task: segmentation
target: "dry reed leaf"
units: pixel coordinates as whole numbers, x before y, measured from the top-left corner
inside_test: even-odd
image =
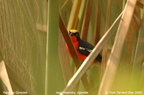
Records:
[[[78,16],[81,4],[82,0],[74,0],[74,1],[70,15],[68,24],[67,29],[68,30],[72,29],[76,29],[78,22]]]
[[[7,88],[9,93],[8,95],[14,95],[13,92],[11,84],[9,78],[6,68],[4,61],[1,61],[0,64],[0,77],[3,82]]]
[[[115,41],[111,52],[110,56],[108,60],[107,65],[103,78],[101,82],[100,88],[98,94],[99,95],[104,95],[108,94],[105,92],[110,91],[112,85],[116,74],[117,69],[119,65],[119,63],[121,56],[122,51],[126,36],[127,36],[128,31],[133,15],[135,8],[135,7],[137,0],[128,0],[125,7],[123,17],[122,15],[122,19],[119,26],[118,31],[116,35]]]
[[[137,88],[143,83],[139,81],[141,80],[142,82],[143,76],[141,76],[141,73],[143,75],[143,62],[144,56],[143,51],[144,53],[144,47],[143,49],[144,45],[144,31],[143,33],[144,29],[144,14],[143,12],[143,17],[141,21],[139,33],[138,31],[138,40],[137,41],[135,54],[134,59],[132,73],[132,77],[131,82],[133,87],[134,86],[136,88]],[[136,79],[138,81],[133,81]]]

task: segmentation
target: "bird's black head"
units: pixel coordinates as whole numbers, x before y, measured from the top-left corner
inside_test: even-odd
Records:
[[[78,30],[72,29],[69,31],[69,35],[71,36],[72,40],[74,40],[73,36],[74,38],[75,36],[78,42],[80,40],[80,36]]]

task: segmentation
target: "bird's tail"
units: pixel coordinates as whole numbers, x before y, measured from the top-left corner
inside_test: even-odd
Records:
[[[96,61],[100,62],[101,64],[102,60],[102,56],[100,54],[96,57]]]

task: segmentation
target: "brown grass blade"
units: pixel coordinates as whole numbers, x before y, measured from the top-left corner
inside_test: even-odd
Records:
[[[99,0],[96,0],[96,5],[95,16],[95,20],[94,33],[94,44],[95,46],[98,42],[100,38],[100,32],[101,20],[100,22],[101,18],[101,7],[99,3],[100,3]]]
[[[80,65],[80,61],[76,52],[73,45],[71,40],[69,36],[65,26],[62,20],[61,16],[59,16],[59,21],[60,19],[59,23],[59,27],[64,38],[69,48],[72,55],[72,57],[75,63],[77,70],[79,68],[81,64]],[[88,75],[85,74],[82,78],[82,82],[86,90],[87,89],[88,90],[89,89],[89,85],[88,81],[86,77]]]
[[[59,51],[59,54],[61,66],[63,74],[65,80],[65,84],[67,84],[67,83],[72,76],[73,75],[71,66],[69,65],[71,64],[67,64],[71,62],[69,62],[69,58],[67,52],[65,48],[65,42],[63,37],[61,33],[59,33],[59,46],[58,44],[59,48],[58,47]]]
[[[120,23],[116,37],[116,39],[113,46],[110,56],[108,60],[107,66],[102,80],[99,91],[98,95],[105,95],[107,94],[106,91],[110,91],[112,85],[117,69],[119,65],[119,63],[121,56],[122,51],[126,36],[127,36],[128,31],[133,15],[135,7],[137,0],[128,0],[125,7],[124,13],[122,17],[122,19]]]
[[[66,43],[68,46],[72,55],[73,60],[74,58],[74,62],[75,62],[77,67],[79,67],[81,65],[80,62],[80,61],[76,52],[73,45],[71,40],[68,34],[68,31],[67,31],[63,21],[60,15],[59,18],[59,27],[62,34],[66,42]]]
[[[82,25],[81,34],[81,39],[86,40],[87,40],[88,30],[91,16],[91,13],[93,0],[87,0],[86,5],[85,14],[84,12],[84,17]]]

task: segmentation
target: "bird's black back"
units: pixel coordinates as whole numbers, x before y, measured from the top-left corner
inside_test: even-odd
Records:
[[[78,52],[86,56],[88,56],[91,52],[93,50],[94,46],[87,42],[83,40],[79,40],[78,48]],[[101,62],[102,58],[103,57],[99,54],[96,59],[96,61]]]

